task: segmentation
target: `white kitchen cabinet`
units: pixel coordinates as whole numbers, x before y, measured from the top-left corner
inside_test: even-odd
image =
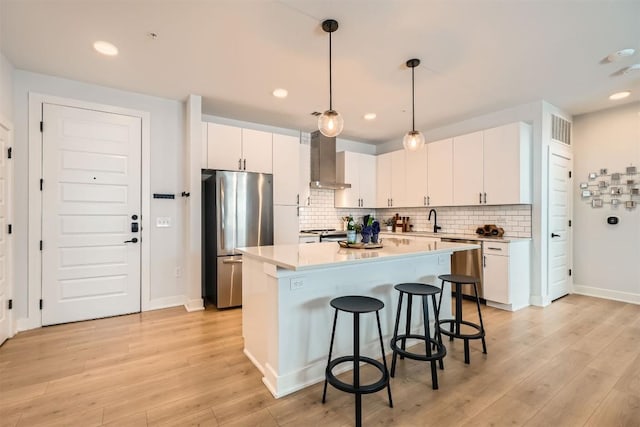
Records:
[[[299,191],[300,171],[300,155],[299,150],[300,144],[299,137],[290,136],[277,134],[273,134],[273,203],[276,205],[291,205],[298,206],[300,199]]]
[[[380,208],[393,207],[405,207],[407,204],[406,187],[407,183],[406,178],[406,162],[404,150],[398,150],[393,152],[378,155],[376,160],[377,166],[377,177],[376,206]]]
[[[405,157],[406,203],[406,207],[422,207],[428,205],[428,157],[427,159],[428,149],[426,145],[416,152],[405,152]]]
[[[453,138],[453,204],[458,206],[483,204],[483,132],[480,131]]]
[[[530,283],[530,240],[525,240],[507,242],[495,242],[485,241],[483,245],[483,295],[488,306],[514,311],[529,305]]]
[[[240,170],[264,173],[272,173],[272,133],[265,132],[212,123],[207,123],[207,169]]]
[[[453,205],[478,205],[531,204],[532,169],[531,164],[531,126],[525,123],[518,122],[453,138]]]
[[[532,167],[531,126],[525,123],[519,122],[485,130],[483,145],[483,181],[484,187],[483,191],[484,203],[493,205],[512,204],[529,204],[533,201],[531,197],[532,187]]]
[[[338,182],[351,183],[351,188],[335,191],[335,206],[342,208],[374,208],[376,200],[376,160],[375,156],[361,153],[344,151],[336,153],[336,178]]]
[[[273,208],[274,224],[274,245],[285,244],[297,244],[299,240],[298,213],[298,206],[292,205],[274,205]]]
[[[299,182],[298,180],[300,200],[299,205],[302,206],[309,206],[310,204],[310,155],[310,144],[300,144],[299,147]]]
[[[427,173],[428,192],[427,197],[427,206],[449,206],[453,205],[453,139],[448,139],[432,142],[426,145],[427,149],[427,165],[426,169]]]

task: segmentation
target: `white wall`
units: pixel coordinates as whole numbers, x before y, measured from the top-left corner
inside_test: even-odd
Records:
[[[13,77],[14,69],[11,63],[10,63],[0,51],[0,115],[11,121],[13,120]]]
[[[606,205],[602,208],[592,208],[590,203],[581,199],[580,192],[576,189],[574,196],[574,292],[633,302],[640,304],[640,207],[633,210]],[[640,169],[640,101],[632,104],[574,117],[574,146],[575,188],[582,182],[587,182],[588,172],[598,172],[602,168],[607,168],[609,172],[624,172],[627,166],[634,165]],[[607,216],[618,216],[620,221],[618,225],[610,225],[606,223]],[[636,182],[640,182],[640,173],[633,178]],[[635,197],[636,201],[640,203],[640,197]],[[626,195],[622,200],[629,200]]]
[[[14,70],[14,97],[13,119],[15,130],[15,221],[14,232],[16,237],[14,306],[17,320],[27,316],[27,270],[28,154],[28,93],[31,92],[150,112],[151,121],[150,126],[151,146],[150,161],[151,193],[175,193],[177,198],[173,200],[151,199],[151,219],[142,223],[150,228],[150,263],[150,306],[157,308],[184,303],[185,292],[184,279],[176,277],[176,267],[182,267],[184,203],[179,196],[185,189],[183,168],[184,160],[184,115],[183,104],[178,101],[165,99],[19,70]],[[172,218],[172,228],[156,228],[155,223],[158,216]]]

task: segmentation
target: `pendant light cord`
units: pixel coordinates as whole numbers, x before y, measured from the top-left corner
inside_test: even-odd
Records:
[[[415,132],[415,94],[414,79],[414,75],[415,67],[412,67],[412,131]]]
[[[329,74],[330,80],[329,84],[330,88],[330,108],[328,109],[332,110],[332,58],[332,39],[331,32],[329,32]]]

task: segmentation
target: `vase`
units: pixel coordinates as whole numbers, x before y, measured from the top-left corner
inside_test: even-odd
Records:
[[[373,233],[375,234],[372,234],[371,238],[371,242],[374,243],[378,243],[378,239],[379,235],[377,233]]]
[[[348,230],[347,233],[347,242],[350,243],[356,243],[356,234],[355,230]]]
[[[386,230],[390,232],[393,231],[393,227],[392,225],[388,225],[387,227],[386,225]]]
[[[370,242],[371,234],[367,233],[362,233],[362,243],[366,243],[365,244]]]

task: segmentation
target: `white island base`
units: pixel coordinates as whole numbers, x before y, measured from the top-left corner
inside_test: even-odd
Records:
[[[385,239],[385,249],[368,250],[339,248],[335,242],[297,245],[283,245],[243,249],[243,319],[244,353],[263,374],[263,382],[273,395],[278,398],[324,380],[334,311],[329,302],[334,298],[347,295],[364,295],[380,299],[385,305],[380,313],[386,353],[390,353],[389,342],[393,331],[398,294],[393,285],[403,282],[420,282],[441,286],[437,275],[450,273],[450,254],[455,250],[474,249],[476,245],[439,242],[417,242],[398,239]],[[362,315],[360,321],[361,354],[377,359],[381,357],[374,313]],[[339,312],[333,354],[334,358],[352,353],[352,340],[353,315]],[[414,297],[412,328],[415,332],[423,331],[421,324],[421,300]],[[451,317],[450,288],[446,285],[441,318]],[[430,315],[433,322],[434,313],[430,304]],[[350,369],[350,364],[344,364],[344,370]]]

